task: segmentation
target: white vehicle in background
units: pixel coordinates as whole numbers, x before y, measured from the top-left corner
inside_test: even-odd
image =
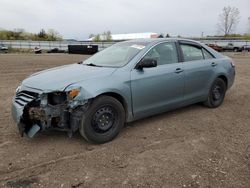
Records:
[[[223,51],[227,51],[240,52],[242,51],[242,47],[244,46],[235,45],[234,43],[228,43],[227,45],[223,46],[221,46]]]
[[[1,52],[6,53],[8,52],[8,47],[2,44],[0,44],[0,53],[3,53]]]

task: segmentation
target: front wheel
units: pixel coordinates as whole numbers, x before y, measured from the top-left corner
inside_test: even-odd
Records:
[[[214,108],[218,107],[223,103],[226,91],[226,85],[225,81],[220,78],[217,78],[213,83],[210,89],[208,98],[207,99],[204,103],[204,105],[210,108]]]
[[[108,96],[100,96],[94,100],[89,109],[83,115],[81,123],[79,127],[80,134],[88,141],[93,143],[97,143],[99,144],[104,143],[110,141],[118,135],[124,124],[125,120],[125,113],[124,109],[122,105],[119,101],[112,97]]]

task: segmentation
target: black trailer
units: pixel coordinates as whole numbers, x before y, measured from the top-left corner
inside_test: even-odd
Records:
[[[92,55],[98,52],[98,45],[68,45],[68,53],[71,54],[81,54]]]

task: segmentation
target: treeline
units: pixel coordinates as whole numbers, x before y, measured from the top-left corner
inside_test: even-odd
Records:
[[[94,42],[107,41],[109,42],[112,41],[112,35],[111,31],[105,31],[107,32],[103,32],[102,34],[95,34],[97,35],[93,34],[91,34],[90,33],[89,38],[93,38],[93,40]]]
[[[33,33],[27,32],[23,29],[16,29],[12,31],[10,30],[0,30],[0,40],[28,40],[49,41],[53,41],[62,40],[62,38],[60,34],[56,31],[52,29],[48,29],[46,32],[44,29],[42,29],[37,33]]]
[[[227,38],[227,37],[230,38],[228,37],[235,38],[239,38],[246,39],[250,39],[250,34],[242,34],[244,35],[238,34],[230,34],[224,37]]]

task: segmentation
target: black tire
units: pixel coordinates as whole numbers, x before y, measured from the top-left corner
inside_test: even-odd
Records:
[[[116,137],[124,125],[125,119],[125,113],[124,109],[122,105],[119,101],[112,97],[108,96],[100,96],[94,100],[88,110],[84,113],[79,129],[80,134],[88,141],[90,142],[99,144],[104,143],[110,141]]]
[[[235,52],[239,52],[240,51],[239,48],[234,48],[233,51]]]
[[[210,108],[216,108],[220,106],[223,103],[227,88],[226,85],[225,81],[220,78],[216,78],[216,79],[213,83],[210,89],[209,94],[207,99],[204,103],[204,105]]]

